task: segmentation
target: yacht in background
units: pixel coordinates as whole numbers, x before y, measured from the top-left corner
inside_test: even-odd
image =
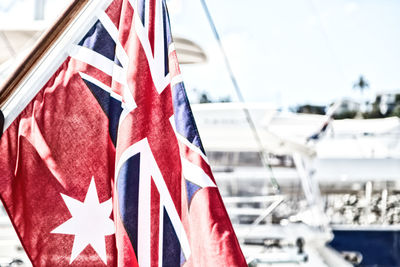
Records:
[[[343,257],[360,266],[400,266],[397,254],[400,219],[399,201],[400,179],[400,119],[396,117],[377,119],[357,119],[331,120],[328,116],[279,112],[273,106],[266,104],[253,104],[220,103],[197,105],[193,106],[193,112],[215,176],[228,208],[240,238],[245,232],[244,251],[252,243],[276,248],[275,233],[288,231],[278,239],[282,241],[289,238],[293,247],[302,240],[306,243],[318,244],[311,254],[319,249],[332,247],[341,252]],[[256,143],[243,111],[245,108],[250,112],[262,141],[262,148],[267,152],[269,168],[265,168],[259,156],[260,147]],[[283,199],[272,197],[269,204],[256,202],[266,195],[274,196],[270,181],[273,177],[280,184],[280,195]],[[251,230],[242,230],[245,224],[250,225]],[[317,238],[318,242],[312,239],[307,240],[307,236]],[[321,131],[323,124],[328,125]]]

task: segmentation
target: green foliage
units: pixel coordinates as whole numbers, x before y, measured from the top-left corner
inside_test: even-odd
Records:
[[[366,112],[362,114],[364,119],[381,118],[390,117],[395,116],[400,117],[400,94],[396,94],[395,96],[395,100],[394,107],[393,106],[388,110],[387,114],[381,114],[379,107],[379,106],[381,102],[381,96],[377,96],[373,104],[372,105],[372,109],[370,112]]]
[[[397,104],[391,113],[391,116],[395,116],[400,117],[400,104]]]
[[[207,92],[203,91],[198,94],[199,96],[199,103],[222,103],[231,102],[231,100],[230,96],[221,97],[218,99],[213,99],[212,96],[211,98]]]
[[[380,99],[380,97],[377,97],[376,101],[372,104],[372,110],[370,112],[366,112],[362,114],[363,118],[366,119],[382,118],[386,117],[385,116],[381,114],[379,107]]]
[[[221,97],[217,102],[225,103],[229,102],[232,102],[231,97],[229,96],[224,96],[226,97]]]
[[[361,94],[365,91],[364,90],[370,87],[368,82],[363,75],[360,75],[358,79],[353,85],[353,89],[357,89],[360,90]]]
[[[305,105],[298,106],[295,108],[295,112],[298,113],[314,114],[325,115],[325,108],[324,106],[320,106],[307,104]]]
[[[341,119],[350,119],[354,118],[357,114],[357,111],[343,111],[345,112],[338,113],[333,115],[333,118],[338,120]]]

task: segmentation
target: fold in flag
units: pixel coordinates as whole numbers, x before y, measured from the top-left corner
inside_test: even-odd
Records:
[[[0,196],[33,266],[247,266],[207,161],[183,85],[172,40],[165,2],[160,0],[116,0],[112,1],[92,1],[78,15],[86,24],[71,26],[76,32],[65,36],[70,41],[42,75],[43,85],[34,76],[47,63],[45,59],[3,108],[5,119],[4,133],[0,140]],[[52,47],[48,55],[58,50]],[[85,17],[85,11],[94,13]],[[61,41],[54,45],[62,46]]]

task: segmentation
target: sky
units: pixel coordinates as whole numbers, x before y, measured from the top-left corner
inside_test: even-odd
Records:
[[[309,103],[316,104],[327,104],[342,97],[360,98],[360,93],[351,88],[360,75],[364,75],[371,87],[364,97],[373,97],[376,92],[396,90],[400,88],[400,1],[382,0],[363,0],[359,1],[345,0],[326,1],[320,0],[220,0],[207,2],[208,6],[240,87],[247,102],[271,102],[279,106],[290,106]],[[199,1],[181,1],[181,7],[175,12],[170,9],[170,16],[173,34],[189,38],[199,44],[206,52],[209,57],[209,63],[197,66],[182,66],[188,92],[194,88],[207,91],[216,98],[229,94],[235,100],[235,94],[222,60],[220,51]]]
[[[235,0],[206,0],[233,70],[246,102],[266,102],[285,107],[303,104],[314,104],[325,105],[345,96],[360,100],[361,94],[352,88],[360,75],[364,76],[371,85],[363,97],[371,98],[378,92],[400,89],[400,1],[396,0],[252,0],[243,1]],[[220,51],[199,0],[168,0],[173,35],[187,38],[199,44],[207,55],[208,61],[202,64],[181,66],[182,71],[189,96],[193,99],[197,92],[206,92],[214,99],[229,97],[233,100],[237,99]],[[0,23],[21,22],[33,19],[33,0],[0,0]],[[50,22],[69,1],[65,0],[47,0],[46,15]]]
[[[30,22],[34,19],[34,5],[36,0],[0,0],[0,25],[3,25],[9,23],[25,25]],[[45,19],[49,24],[60,15],[64,8],[66,8],[71,1],[72,0],[37,0],[45,2]]]

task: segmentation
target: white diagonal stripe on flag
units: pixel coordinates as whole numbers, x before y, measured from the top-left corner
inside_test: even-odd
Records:
[[[191,150],[195,153],[199,154],[206,163],[209,164],[208,158],[207,157],[198,147],[193,144],[183,136],[179,133],[176,130],[175,120],[175,116],[171,116],[169,120],[172,127],[174,131],[178,141],[185,145]]]
[[[159,244],[158,259],[158,265],[159,267],[163,267],[163,238],[164,234],[163,230],[164,220],[164,205],[162,200],[160,198],[160,203],[159,222],[159,239],[158,246]]]
[[[154,49],[154,58],[152,51],[150,43],[148,36],[148,32],[142,23],[134,23],[136,32],[146,56],[149,65],[150,71],[155,87],[159,94],[170,84],[169,73],[165,76],[164,61],[164,44],[165,42],[164,37],[162,15],[162,8],[161,1],[157,1],[156,5],[161,7],[156,8],[156,17],[155,30],[156,34],[155,39],[157,40]],[[137,11],[137,7],[134,5],[133,0],[128,0],[134,10],[134,21],[141,21],[139,15]]]
[[[147,161],[148,167],[151,172],[151,176],[159,192],[160,196],[160,202],[165,204],[164,205],[171,221],[173,227],[180,243],[183,253],[186,259],[190,258],[191,251],[187,235],[184,228],[176,209],[166,184],[152,152],[149,144],[147,138],[144,138],[126,149],[122,154],[117,164],[115,176],[117,178],[116,185],[118,182],[118,175],[120,170],[122,166],[128,159],[137,154],[141,152],[141,161]]]
[[[143,159],[144,160],[140,160],[139,196],[138,215],[138,260],[139,266],[144,267],[151,267],[151,261],[150,257],[151,253],[151,239],[150,241],[151,233],[151,180],[151,166],[147,160]]]
[[[203,188],[206,187],[217,187],[214,183],[210,178],[204,171],[203,169],[187,160],[186,158],[182,157],[181,156],[182,165],[182,169],[185,179]]]
[[[111,88],[98,80],[82,72],[79,72],[79,76],[80,75],[82,79],[86,80],[92,83],[105,91],[110,94],[110,96],[119,101],[122,102],[122,96],[119,95],[112,91],[112,88]]]

